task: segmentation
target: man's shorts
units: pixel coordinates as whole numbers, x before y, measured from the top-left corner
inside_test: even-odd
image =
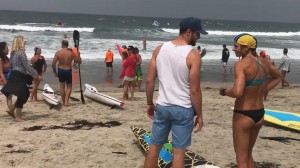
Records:
[[[62,83],[71,84],[72,82],[72,69],[62,69],[58,68],[58,74],[59,82]]]
[[[106,67],[113,67],[112,62],[106,62]]]
[[[157,145],[162,145],[168,141],[168,136],[171,130],[172,134],[172,143],[174,148],[179,149],[184,149],[191,145],[191,136],[194,124],[193,123],[194,114],[194,110],[191,106],[191,108],[187,108],[179,106],[167,106],[157,105],[156,108],[154,115],[154,119],[152,129],[151,143]]]
[[[226,67],[227,66],[227,62],[221,62],[223,63],[223,67]]]
[[[124,81],[130,81],[128,82],[133,81],[136,79],[134,77],[130,77],[124,76],[124,80],[123,78]]]
[[[136,80],[142,80],[143,78],[142,69],[139,65],[137,68],[136,66]]]

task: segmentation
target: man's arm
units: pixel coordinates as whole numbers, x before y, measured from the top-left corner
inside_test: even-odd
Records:
[[[190,83],[190,93],[192,105],[197,115],[201,116],[202,114],[202,96],[200,84],[200,78],[201,62],[201,58],[200,58],[198,53],[194,50],[193,51],[192,49],[187,58],[187,66],[189,67],[190,71],[189,75]]]
[[[148,72],[146,82],[146,89],[147,107],[147,114],[150,119],[154,119],[154,114],[155,106],[153,102],[153,94],[154,90],[155,80],[157,76],[156,62],[156,58],[160,50],[161,46],[158,46],[154,51],[151,59],[149,63]]]
[[[52,62],[52,67],[53,73],[57,76],[56,68],[56,64],[58,60],[57,55],[57,54],[56,52]]]
[[[146,82],[146,89],[147,105],[152,105],[153,103],[153,94],[154,90],[155,80],[157,76],[156,63],[156,58],[160,50],[161,46],[158,46],[154,51],[151,59],[149,63],[148,72]]]
[[[198,52],[192,49],[187,58],[187,65],[190,71],[189,75],[190,83],[190,92],[191,102],[194,109],[197,115],[196,119],[195,120],[195,127],[194,131],[195,133],[200,131],[202,129],[203,125],[202,105],[202,96],[200,84],[200,80],[201,76],[200,77],[201,71],[201,59]]]
[[[78,51],[77,54],[77,56],[73,51],[72,54],[74,59],[74,63],[75,62],[79,64],[83,63],[82,62],[81,55],[80,57],[80,52],[77,50]]]

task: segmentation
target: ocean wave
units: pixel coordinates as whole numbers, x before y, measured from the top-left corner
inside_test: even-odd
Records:
[[[243,31],[245,32],[237,31],[206,31],[210,34],[208,35],[219,35],[223,36],[226,35],[230,36],[234,36],[238,34],[244,33],[248,33],[252,35],[259,36],[270,36],[285,37],[296,36],[300,36],[300,32],[251,32]],[[179,31],[179,29],[175,29],[163,28],[161,29],[165,32],[172,33],[178,33]]]
[[[0,30],[18,31],[28,31],[32,32],[43,31],[48,31],[65,32],[73,32],[74,30],[78,30],[80,32],[94,32],[95,28],[83,27],[68,27],[50,26],[37,26],[19,25],[0,25]]]

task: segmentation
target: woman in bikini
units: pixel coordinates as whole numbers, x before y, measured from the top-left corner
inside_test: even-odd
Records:
[[[34,55],[31,59],[31,63],[33,67],[37,72],[41,77],[42,75],[42,74],[46,72],[47,68],[47,65],[44,56],[41,55],[41,48],[37,47],[35,47],[34,50]],[[34,83],[30,98],[30,101],[37,101],[37,92],[40,82],[38,78],[34,79]]]
[[[258,57],[256,52],[257,44],[256,38],[249,34],[241,34],[235,37],[233,50],[237,57],[242,57],[242,59],[235,64],[235,79],[233,87],[229,89],[221,87],[219,91],[221,96],[228,96],[236,99],[235,101],[233,117],[233,139],[237,162],[239,168],[253,168],[255,167],[252,155],[252,151],[258,135],[263,123],[264,112],[263,97],[266,91],[273,89],[282,79],[282,75],[276,67],[271,65],[271,62],[265,57]],[[272,78],[267,78],[269,74]]]

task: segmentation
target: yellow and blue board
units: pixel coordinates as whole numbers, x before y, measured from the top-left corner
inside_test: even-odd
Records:
[[[280,111],[275,110],[265,109],[265,113],[264,118],[265,121],[270,123],[276,125],[299,132],[300,132],[300,114],[290,112]]]
[[[189,150],[187,150],[185,154],[185,167],[183,168],[220,168],[217,166],[215,166],[210,162],[205,159],[199,155]],[[172,144],[170,140],[169,142],[165,143],[162,148],[159,154],[158,163],[158,167],[161,168],[171,168],[172,164],[173,155],[172,154]],[[135,126],[131,126],[131,130],[132,130],[139,143],[145,152],[148,152],[151,138],[151,133],[141,128],[139,128]]]

